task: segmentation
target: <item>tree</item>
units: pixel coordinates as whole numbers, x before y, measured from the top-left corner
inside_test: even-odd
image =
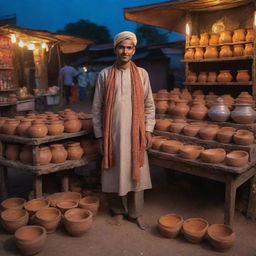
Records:
[[[136,33],[138,41],[138,45],[142,46],[145,45],[159,44],[168,42],[168,32],[161,32],[163,31],[159,29],[151,26],[145,25],[139,25],[136,29]]]
[[[63,30],[58,30],[57,33],[59,33],[76,36],[82,37],[94,40],[97,43],[104,43],[111,42],[111,38],[110,33],[107,27],[105,26],[101,26],[91,22],[88,20],[80,20],[74,23],[70,23],[66,24]]]

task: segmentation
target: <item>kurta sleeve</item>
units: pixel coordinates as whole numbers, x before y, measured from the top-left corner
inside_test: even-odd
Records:
[[[146,131],[153,132],[155,124],[155,106],[152,93],[150,82],[148,74],[146,70],[143,70],[144,91],[144,104],[145,122],[145,127]]]
[[[96,85],[93,102],[92,109],[92,115],[94,131],[95,137],[98,138],[103,137],[103,126],[102,122],[103,118],[103,105],[104,85],[104,76],[103,72],[100,72],[97,79]]]

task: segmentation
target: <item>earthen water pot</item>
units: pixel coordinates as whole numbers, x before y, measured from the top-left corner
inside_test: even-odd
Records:
[[[254,33],[253,28],[249,28],[248,30],[247,28],[247,32],[245,37],[245,41],[247,42],[254,41]]]
[[[193,160],[197,159],[200,155],[200,154],[204,149],[203,147],[196,145],[192,145],[186,144],[184,145],[180,148],[178,152],[179,156],[181,156],[183,158]]]
[[[38,151],[37,160],[39,165],[45,165],[50,163],[51,162],[52,154],[48,146],[41,146]]]
[[[6,146],[5,155],[6,159],[16,161],[19,159],[20,145],[16,144],[6,144]]]
[[[51,162],[54,163],[61,163],[66,161],[68,155],[67,151],[64,147],[63,144],[51,144],[50,147],[52,155],[52,157]]]
[[[227,105],[228,104],[225,104],[223,99],[221,98],[217,98],[216,100],[208,111],[208,115],[209,117],[212,121],[221,122],[225,122],[229,119],[230,115],[230,111]]]
[[[173,115],[173,110],[176,106],[176,100],[169,100],[167,112],[168,114]],[[181,99],[177,99],[178,101]]]
[[[219,57],[221,58],[228,57],[232,57],[232,53],[233,54],[229,45],[224,45],[226,46],[221,46],[221,49],[219,53]]]
[[[210,46],[206,47],[206,49],[204,53],[204,57],[205,59],[218,58],[219,54],[217,48],[214,46]]]
[[[230,70],[220,70],[220,72],[217,77],[217,81],[220,82],[231,82],[233,78],[232,77],[231,72],[230,74]]]
[[[237,70],[236,81],[239,82],[248,82],[250,79],[250,75],[248,74],[248,70]]]
[[[48,129],[43,120],[44,119],[37,119],[33,121],[32,125],[28,128],[27,132],[28,132],[29,137],[34,138],[41,138],[46,136],[48,132]]]
[[[198,102],[194,102],[193,101],[192,106],[189,112],[189,117],[192,119],[198,120],[202,120],[206,118],[208,109],[207,108],[203,103]]]
[[[53,121],[49,121],[47,124],[48,131],[48,135],[59,135],[63,133],[64,132],[64,128],[63,121],[61,120],[51,120]]]
[[[232,41],[231,32],[229,31],[222,31],[221,33],[220,31],[219,44],[227,43],[231,43]]]
[[[89,118],[80,118],[80,119],[82,123],[82,129],[87,131],[89,132],[93,132],[93,125],[92,118],[88,119]]]
[[[187,122],[185,120],[181,119],[175,119],[177,120],[172,120],[174,121],[170,124],[169,129],[169,131],[175,133],[181,133],[181,132],[183,129],[187,124]]]
[[[194,58],[195,60],[199,60],[203,59],[204,56],[204,52],[202,48],[196,48],[195,55],[194,53]]]
[[[222,128],[218,130],[216,136],[216,140],[222,143],[230,143],[232,140],[234,134],[236,130],[234,127],[222,127]]]
[[[176,214],[166,214],[168,215],[161,216],[158,220],[158,228],[161,235],[168,238],[175,238],[179,233],[181,229],[183,222],[184,221],[182,217]]]
[[[219,36],[221,35],[217,34],[211,34],[209,42],[209,45],[212,46],[217,45],[219,42]]]
[[[1,202],[1,209],[5,210],[8,209],[22,209],[26,201],[25,199],[18,197],[11,197],[13,198],[9,198]]]
[[[32,124],[33,119],[31,119],[25,118],[21,120],[19,125],[17,126],[16,130],[16,134],[20,136],[24,137],[28,136],[28,129]]]
[[[207,125],[206,127],[202,127],[199,132],[200,137],[205,140],[214,140],[216,137],[216,135],[219,129],[219,127],[220,126],[216,125],[210,124],[212,125]]]
[[[243,45],[234,45],[233,48],[233,56],[243,56],[243,53],[244,49]]]
[[[161,131],[169,131],[169,127],[173,120],[171,119],[157,119],[156,122],[155,129]]]
[[[80,144],[80,142],[75,142],[73,143],[68,143],[67,148],[68,155],[67,159],[70,160],[77,160],[81,159],[82,155],[83,157],[84,152]]]
[[[20,121],[15,119],[7,119],[4,123],[1,130],[2,130],[2,133],[9,135],[15,135],[18,124],[19,126]]]
[[[82,123],[77,117],[73,116],[70,116],[64,119],[64,131],[68,133],[73,133],[78,132],[80,131],[82,127]]]
[[[162,148],[161,146],[162,151],[167,153],[176,154],[183,145],[183,143],[179,141],[175,140],[164,140],[162,144]]]
[[[233,139],[236,144],[247,146],[247,145],[251,145],[254,141],[254,136],[252,132],[248,130],[240,129],[238,130],[234,133]]]
[[[198,78],[198,82],[201,83],[205,83],[207,80],[207,73],[205,72],[199,72]]]
[[[87,139],[82,139],[81,141],[81,145],[83,149],[84,153],[84,155],[88,155],[95,154],[98,152],[97,143],[96,144],[95,140]]]
[[[188,50],[187,48],[185,55],[184,54],[184,59],[189,60],[190,60],[194,59],[194,55],[195,53],[193,48],[189,48]]]
[[[157,94],[157,99],[165,99],[165,100],[169,97],[169,93],[166,89],[162,89],[158,91]]]
[[[19,156],[20,161],[24,163],[32,163],[33,159],[32,152],[32,147],[28,145],[24,145],[21,149]]]
[[[156,113],[161,114],[165,114],[167,112],[168,106],[168,100],[158,100],[156,104]]]
[[[239,42],[244,42],[245,40],[245,29],[237,29],[233,31],[232,42],[236,43]]]
[[[200,158],[201,158],[203,162],[211,163],[213,164],[217,164],[221,163],[225,160],[226,152],[223,148],[214,148],[210,149],[205,149],[205,150],[201,152]]]
[[[217,76],[216,72],[209,72],[207,78],[207,82],[216,82]]]
[[[239,151],[240,150],[236,151],[232,151],[226,155],[226,159],[225,160],[226,164],[231,166],[238,167],[246,166],[248,163],[249,156],[248,152],[244,151]]]
[[[200,46],[207,46],[209,43],[209,34],[207,33],[202,33],[201,35],[200,33],[200,38],[199,42]]]
[[[7,119],[9,118],[6,117],[0,117],[0,132],[2,132],[2,127]]]
[[[191,136],[193,137],[197,135],[201,127],[201,125],[193,124],[194,123],[190,124],[189,124],[184,127],[182,132],[183,132],[184,135]]]
[[[190,46],[198,46],[200,44],[199,41],[199,37],[196,35],[191,35],[190,43],[189,41]]]
[[[172,110],[172,114],[175,116],[182,117],[186,117],[186,116],[190,109],[188,105],[187,106],[187,101],[185,100],[178,100],[180,101],[176,101],[176,105],[175,106]]]
[[[235,109],[231,112],[231,116],[232,120],[233,120],[237,123],[242,124],[250,124],[254,123],[256,118],[256,113],[254,109],[253,111],[252,105],[248,103],[241,103],[235,105]]]
[[[192,72],[190,71],[187,76],[186,78],[186,82],[188,82],[193,83],[197,81],[197,74],[194,72]]]
[[[245,44],[245,47],[243,53],[244,56],[248,56],[253,55],[253,44],[249,43],[251,44]]]

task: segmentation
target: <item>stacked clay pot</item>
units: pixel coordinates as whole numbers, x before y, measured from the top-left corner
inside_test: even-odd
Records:
[[[24,163],[32,163],[33,159],[32,152],[32,147],[28,145],[24,145],[21,149],[19,156],[20,161]]]
[[[16,134],[19,136],[25,137],[28,136],[28,129],[32,124],[33,120],[34,119],[24,118],[20,120],[20,124],[17,126],[16,130]]]
[[[6,159],[16,161],[20,158],[19,157],[20,145],[16,144],[6,144],[5,155]]]
[[[52,163],[62,163],[66,161],[68,154],[68,153],[64,147],[64,145],[62,144],[51,144],[50,147],[52,157],[51,160]]]
[[[8,209],[22,209],[24,205],[26,202],[26,200],[22,198],[16,197],[11,197],[13,198],[9,198],[1,202],[1,209],[5,210]]]
[[[169,131],[169,128],[171,124],[174,121],[171,119],[157,119],[156,122],[155,128],[156,130],[165,131]]]
[[[64,128],[63,121],[61,120],[49,120],[47,124],[48,131],[48,135],[59,135],[63,133],[64,132]]]
[[[68,154],[67,159],[70,160],[77,160],[81,159],[82,155],[83,157],[84,152],[79,142],[75,142],[73,143],[68,143],[67,148],[67,152]]]
[[[9,135],[14,135],[16,134],[16,130],[20,122],[19,120],[15,119],[6,119],[6,120],[2,126],[2,130],[1,128],[2,133]]]
[[[27,131],[29,136],[29,137],[34,138],[41,138],[46,136],[48,132],[48,129],[46,125],[45,124],[43,119],[37,119],[33,121],[31,126],[29,127]]]
[[[50,163],[52,158],[52,154],[49,147],[47,146],[40,146],[38,150],[37,161],[39,165],[46,165]]]
[[[95,154],[98,152],[97,144],[94,140],[88,139],[82,139],[81,141],[81,145],[83,149],[84,153],[84,155],[88,155]]]

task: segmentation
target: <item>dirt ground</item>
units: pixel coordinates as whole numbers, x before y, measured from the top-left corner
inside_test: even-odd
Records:
[[[134,223],[124,220],[120,226],[116,226],[107,208],[101,210],[95,218],[91,229],[80,238],[70,236],[65,232],[64,228],[59,228],[56,233],[48,235],[44,249],[37,255],[40,256],[103,256],[107,255],[112,256],[164,256],[168,255],[177,256],[188,256],[192,255],[199,256],[225,255],[236,256],[256,256],[256,223],[245,217],[244,215],[237,211],[235,215],[235,223],[234,227],[237,237],[234,247],[227,252],[223,253],[216,252],[206,240],[199,244],[192,244],[185,240],[181,233],[176,239],[163,238],[159,233],[157,229],[157,221],[160,216],[169,213],[175,213],[180,215],[185,219],[192,217],[201,217],[206,219],[210,223],[223,223],[224,199],[224,185],[219,183],[196,177],[166,170],[155,166],[151,166],[151,173],[153,188],[145,192],[145,197],[144,218],[150,227],[145,231],[140,230]],[[10,196],[26,196],[32,188],[32,182],[31,175],[25,172],[18,170],[9,170],[9,178]],[[13,237],[0,228],[0,256],[11,256],[20,255],[15,245]],[[73,110],[86,109],[86,107],[82,107],[73,106]]]

